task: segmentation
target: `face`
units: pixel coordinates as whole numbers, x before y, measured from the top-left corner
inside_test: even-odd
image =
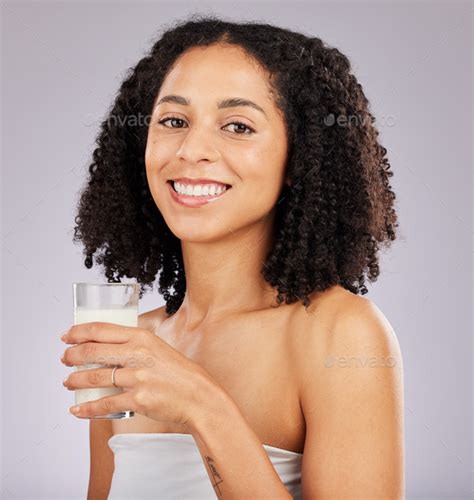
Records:
[[[154,200],[171,231],[181,240],[201,242],[215,240],[256,224],[273,213],[285,180],[285,169],[287,153],[287,143],[284,119],[274,103],[265,73],[240,47],[219,45],[195,47],[182,54],[166,77],[156,98],[148,132],[145,160],[147,180]],[[182,178],[185,191],[184,196],[174,192],[172,180]],[[230,186],[221,194],[212,190],[213,181]],[[197,190],[193,181],[206,180]],[[236,98],[240,101],[229,101]]]

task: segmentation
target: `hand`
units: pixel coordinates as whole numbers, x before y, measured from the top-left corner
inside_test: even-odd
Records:
[[[119,366],[115,372],[115,384],[124,388],[124,393],[84,403],[79,405],[80,411],[76,416],[85,418],[104,415],[114,412],[132,410],[155,420],[188,425],[206,409],[206,399],[215,386],[207,371],[199,365],[182,354],[149,330],[103,322],[89,322],[72,326],[61,339],[68,344],[78,344],[66,349],[61,361],[68,366],[96,363],[112,366],[102,368],[81,370],[71,373],[63,384],[70,390],[86,388],[113,387],[111,377],[113,366]]]

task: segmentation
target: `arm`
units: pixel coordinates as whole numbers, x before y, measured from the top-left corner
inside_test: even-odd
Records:
[[[403,382],[403,370],[400,350],[395,334],[387,320],[376,306],[367,299],[357,296],[351,298],[340,312],[328,332],[314,329],[308,332],[306,349],[302,365],[301,402],[307,425],[305,446],[302,468],[302,483],[303,499],[404,499]]]
[[[114,468],[114,462],[113,453],[108,446],[108,440],[112,435],[112,422],[108,420],[91,419],[89,426],[90,454],[90,473],[87,500],[107,500],[111,484],[112,476]]]
[[[203,393],[206,398],[206,414],[197,416],[189,428],[197,444],[214,490],[218,498],[231,499],[251,498],[256,499],[291,499],[292,497],[274,468],[258,437],[250,427],[235,403],[225,391],[211,383],[209,388],[205,389]]]

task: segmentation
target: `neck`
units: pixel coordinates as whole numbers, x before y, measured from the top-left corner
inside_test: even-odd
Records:
[[[267,217],[258,223],[235,232],[229,232],[226,237],[212,242],[201,243],[182,241],[181,245],[186,278],[186,294],[178,312],[182,326],[187,331],[191,331],[203,324],[220,319],[232,313],[263,309],[275,304],[276,291],[263,278],[261,271],[272,243],[273,217]]]

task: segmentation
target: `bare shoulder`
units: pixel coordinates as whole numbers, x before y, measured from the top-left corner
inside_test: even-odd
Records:
[[[157,308],[139,314],[138,319],[138,327],[146,329],[151,331],[157,333],[158,328],[161,324],[167,317],[166,308],[166,304]]]
[[[335,357],[340,356],[341,363],[345,355],[363,356],[380,355],[396,358],[385,361],[401,362],[398,339],[392,326],[384,314],[372,300],[363,296],[357,295],[339,286],[335,286],[325,292],[313,295],[311,305],[306,309],[302,306],[295,315],[294,334],[296,354],[301,362],[299,366],[304,369],[306,360],[314,367],[315,361],[320,361],[322,368]],[[365,361],[360,358],[360,364]]]
[[[355,394],[363,388],[367,390],[386,390],[401,394],[403,386],[403,365],[400,347],[395,331],[385,315],[371,299],[353,293],[338,286],[314,296],[314,301],[308,309],[301,307],[298,311],[292,333],[292,348],[303,413],[311,411],[311,407],[328,407],[325,403],[325,397],[347,398],[347,393],[341,392],[341,387]],[[344,382],[350,376],[351,384]],[[322,415],[324,411],[320,409],[317,414]]]
[[[388,367],[396,368],[392,372],[402,369],[401,352],[396,334],[388,319],[375,303],[371,299],[353,294],[349,292],[349,294],[342,302],[335,318],[333,330],[328,346],[337,353],[358,356],[359,358],[353,361],[359,366]]]

